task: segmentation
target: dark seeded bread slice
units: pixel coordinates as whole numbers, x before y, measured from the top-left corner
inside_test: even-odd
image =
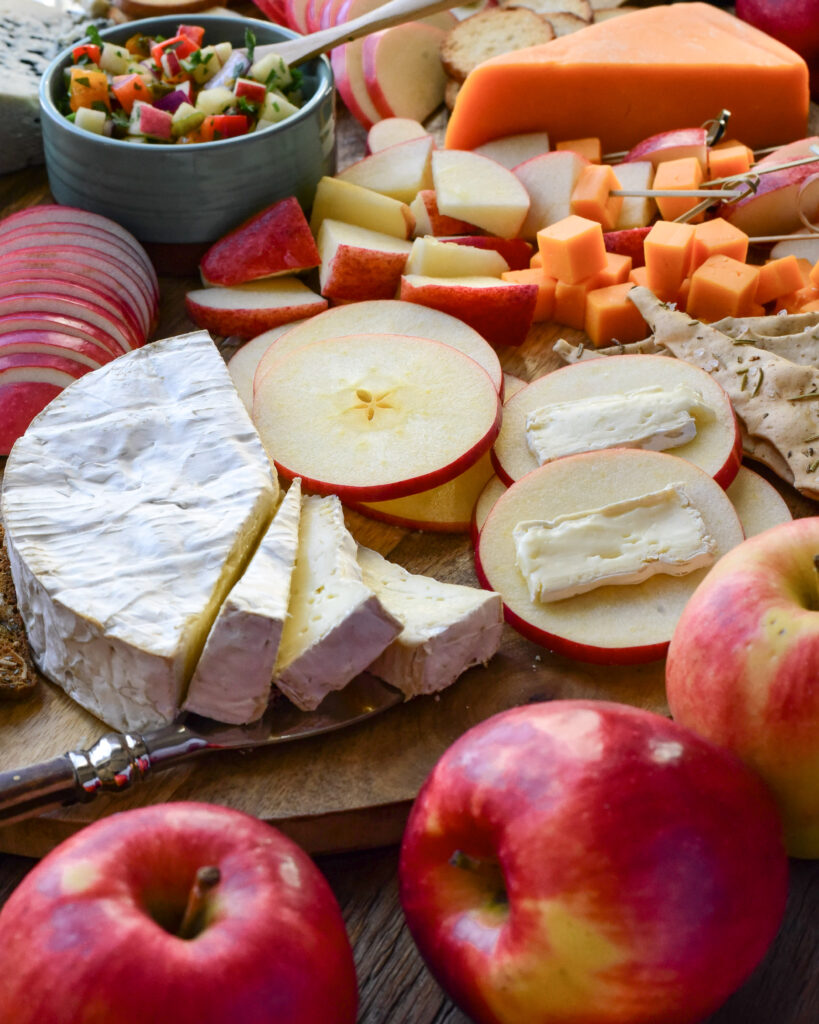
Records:
[[[441,48],[441,57],[444,68],[450,77],[462,82],[478,64],[494,56],[515,50],[547,42],[555,37],[550,23],[532,11],[525,8],[493,8],[474,15],[461,22],[445,35]]]

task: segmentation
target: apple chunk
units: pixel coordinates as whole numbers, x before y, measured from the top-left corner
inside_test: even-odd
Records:
[[[707,372],[680,360],[654,355],[617,355],[606,359],[579,362],[540,377],[508,401],[504,408],[503,426],[492,452],[497,474],[509,485],[548,460],[537,455],[529,420],[537,410],[554,410],[555,414],[571,413],[572,403],[577,401],[580,421],[589,422],[591,432],[583,435],[575,419],[563,419],[553,425],[551,437],[562,427],[565,446],[555,450],[555,457],[584,450],[618,447],[650,447],[673,450],[673,454],[698,466],[726,488],[737,474],[741,460],[741,437],[729,398],[722,387]],[[619,422],[620,413],[616,411],[606,418],[587,400],[619,398],[624,395],[637,396],[648,387],[660,389],[655,396],[659,402],[667,401],[675,388],[682,387],[699,401],[701,407],[693,409],[687,432],[694,435],[682,445],[675,444],[681,438],[643,442],[625,438],[615,431],[612,416]]]
[[[278,470],[287,478],[301,477],[306,488],[324,494],[336,492],[343,500],[378,501],[413,493],[441,484],[469,468],[492,444],[500,422],[500,400],[491,379],[479,365],[453,348],[431,340],[384,334],[363,334],[330,339],[295,350],[275,363],[275,369],[256,383],[252,416],[268,451],[273,452]]]
[[[406,273],[438,277],[490,276],[499,277],[511,268],[497,250],[479,248],[448,243],[444,240],[439,240],[432,236],[425,236],[414,240],[406,267]]]
[[[382,118],[405,117],[420,122],[425,119],[443,103],[446,76],[441,63],[439,53],[444,34],[443,30],[432,25],[417,21],[410,21],[367,36],[363,41],[362,54],[363,71],[368,92]]]
[[[655,168],[660,162],[687,157],[697,158],[705,174],[707,167],[707,133],[704,127],[670,130],[656,134],[636,144],[626,155],[624,163],[643,161],[650,161]],[[618,175],[622,165],[616,165],[615,171]]]
[[[525,188],[530,199],[529,209],[519,233],[524,238],[534,238],[539,230],[568,216],[571,212],[571,196],[583,167],[589,163],[587,159],[571,151],[565,150],[543,154],[526,161],[514,168],[514,174]]]
[[[324,220],[328,218],[386,234],[405,240],[412,234],[415,224],[415,218],[408,205],[371,189],[325,175],[318,183],[311,213],[310,227],[314,234],[318,232]]]
[[[502,593],[507,621],[524,636],[559,653],[585,661],[607,664],[630,664],[662,659],[684,606],[708,570],[707,566],[680,576],[658,574],[639,583],[610,585],[547,603],[531,599],[527,582],[516,563],[515,527],[522,522],[545,521],[640,498],[672,485],[680,488],[701,517],[708,537],[712,538],[716,559],[742,541],[743,535],[739,519],[725,491],[706,473],[687,461],[665,453],[625,449],[613,450],[569,456],[538,468],[510,487],[494,504],[481,531],[476,552],[476,566],[480,583]]]
[[[494,139],[475,148],[474,152],[494,160],[510,170],[514,168],[525,161],[548,152],[550,147],[549,138],[547,132],[541,132],[520,133]]]
[[[425,188],[420,190],[410,204],[410,209],[415,219],[414,235],[419,236],[429,235],[438,236],[444,236],[455,235],[464,233],[469,234],[481,231],[477,226],[456,218],[445,216],[439,211],[434,188]]]
[[[511,171],[496,161],[472,152],[456,150],[437,150],[432,153],[432,173],[438,208],[442,214],[465,220],[501,237],[511,238],[517,235],[528,213],[530,201],[527,190]]]
[[[434,144],[433,137],[410,139],[409,140],[379,151],[351,165],[338,175],[338,179],[368,188],[406,203],[411,203],[420,190],[432,187],[432,178],[430,162]]]
[[[759,474],[745,466],[741,466],[737,476],[726,491],[737,511],[746,538],[753,536],[781,523],[790,521],[793,517],[787,504],[775,487]]]
[[[298,279],[286,277],[247,284],[194,290],[186,294],[186,307],[189,317],[196,325],[222,336],[234,335],[243,338],[251,338],[273,327],[322,312],[327,306],[326,300],[317,295]]]
[[[412,118],[402,117],[387,117],[373,125],[369,130],[367,136],[367,149],[371,154],[395,144],[413,139],[426,137],[430,134],[422,124]]]
[[[394,298],[412,246],[408,240],[327,218],[322,222],[317,241],[321,259],[320,276],[320,292],[327,298],[350,301]]]

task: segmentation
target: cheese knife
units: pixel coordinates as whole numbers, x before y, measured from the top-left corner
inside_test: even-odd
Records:
[[[198,755],[219,750],[247,750],[325,734],[366,720],[404,701],[403,693],[365,672],[341,690],[328,695],[314,712],[301,711],[284,699],[275,699],[263,717],[256,722],[244,726],[227,725],[190,713],[182,713],[173,723],[142,733],[109,733],[86,750],[76,750],[37,764],[0,772],[0,826],[34,816],[56,807],[91,802],[99,793],[121,793],[155,773],[173,767]]]

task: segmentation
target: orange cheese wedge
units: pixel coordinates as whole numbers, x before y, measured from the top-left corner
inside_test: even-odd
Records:
[[[776,40],[718,8],[695,2],[649,8],[601,22],[544,44],[491,58],[478,66],[462,85],[447,129],[446,147],[469,149],[500,136],[545,129],[556,140],[598,135],[605,152],[629,149],[642,139],[663,131],[699,125],[716,116],[722,107],[732,110],[731,131],[752,148],[782,143],[806,135],[809,102],[808,69],[801,57]]]

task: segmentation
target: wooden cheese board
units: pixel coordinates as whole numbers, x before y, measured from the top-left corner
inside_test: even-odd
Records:
[[[330,735],[248,753],[215,753],[154,776],[119,796],[99,796],[95,802],[53,812],[0,829],[0,851],[38,857],[86,823],[121,809],[168,800],[205,800],[242,809],[275,824],[313,852],[370,848],[398,841],[410,805],[427,773],[445,748],[470,726],[503,709],[528,702],[564,698],[619,700],[666,715],[662,663],[625,667],[589,665],[559,657],[521,638],[507,625],[500,651],[487,666],[473,669],[439,696],[418,698],[353,727]],[[91,745],[111,729],[73,703],[57,688],[43,680],[36,695],[25,703],[0,705],[0,770],[13,769]],[[447,581],[476,585],[470,539],[465,535],[412,532],[348,512],[348,523],[356,539],[411,570]],[[583,335],[552,324],[533,327],[524,345],[499,352],[505,370],[528,381],[563,364],[551,347],[559,336],[577,343]],[[161,318],[157,338],[193,329],[184,312],[184,294],[195,278],[162,278]],[[6,212],[47,199],[43,173],[27,174],[25,183],[7,177],[2,197]],[[339,164],[344,166],[363,151],[363,132],[348,120],[342,124]],[[782,484],[778,485],[795,516],[817,514],[816,506]],[[772,482],[776,479],[756,465]]]

